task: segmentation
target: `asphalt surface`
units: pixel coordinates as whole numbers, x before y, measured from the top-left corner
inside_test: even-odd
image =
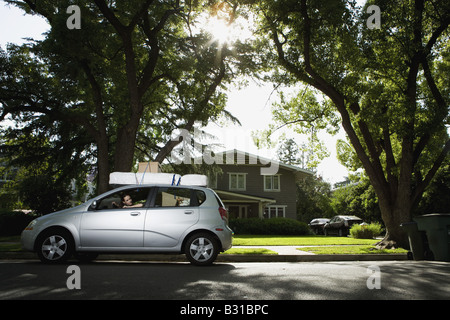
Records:
[[[220,301],[223,305],[227,301],[247,301],[248,303],[270,305],[272,301],[319,300],[401,300],[420,299],[433,300],[450,299],[450,263],[434,261],[354,261],[302,262],[298,263],[282,262],[271,263],[263,262],[253,263],[219,262],[207,267],[197,267],[185,262],[180,262],[98,261],[88,264],[70,265],[46,265],[33,260],[2,260],[0,264],[0,300],[173,300],[183,300],[185,305],[195,300],[198,305],[205,305],[208,300]],[[166,311],[181,312],[172,308]]]

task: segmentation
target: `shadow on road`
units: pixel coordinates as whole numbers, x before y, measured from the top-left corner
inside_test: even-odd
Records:
[[[242,299],[265,300],[380,299],[450,299],[450,264],[426,261],[343,262],[299,263],[217,263],[208,267],[198,267],[185,263],[135,262],[101,261],[88,264],[80,264],[80,289],[68,290],[66,282],[71,273],[67,273],[67,265],[45,265],[38,263],[2,262],[0,264],[0,299],[152,299],[237,300]],[[381,289],[368,289],[366,282],[369,276],[368,267],[375,264],[380,268]]]

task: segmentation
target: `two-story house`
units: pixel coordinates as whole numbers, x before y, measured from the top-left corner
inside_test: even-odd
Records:
[[[209,177],[209,187],[215,190],[224,203],[228,210],[230,217],[235,218],[246,218],[255,217],[264,218],[283,217],[296,219],[296,181],[300,180],[309,175],[313,175],[313,172],[294,166],[285,164],[234,149],[229,151],[219,153],[215,155],[216,163],[222,170],[222,174],[217,174],[216,177]],[[268,173],[260,169],[269,167],[277,169]],[[222,161],[217,161],[217,159],[222,159]]]

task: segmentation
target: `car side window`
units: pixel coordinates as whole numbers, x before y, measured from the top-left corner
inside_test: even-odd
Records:
[[[200,190],[195,190],[187,188],[164,187],[160,187],[156,194],[154,206],[157,207],[177,207],[198,206],[202,204],[206,200],[206,196],[204,192]]]
[[[186,206],[190,206],[191,190],[183,188],[175,188],[166,187],[162,188],[158,188],[158,191],[156,195],[155,202],[155,207],[171,207]]]
[[[194,190],[194,197],[193,202],[197,201],[197,203],[196,205],[200,206],[206,199],[206,194],[201,190]]]
[[[147,188],[134,188],[120,191],[109,195],[99,200],[99,204],[97,206],[97,210],[119,209],[128,208],[134,208],[145,207],[147,201],[149,189]]]

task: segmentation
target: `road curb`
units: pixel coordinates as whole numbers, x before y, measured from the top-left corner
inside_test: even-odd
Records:
[[[216,262],[316,262],[339,261],[381,261],[404,260],[408,260],[407,254],[361,254],[331,255],[284,255],[280,254],[276,255],[250,254],[220,254],[217,258]],[[188,262],[184,254],[179,254],[175,255],[171,254],[101,254],[95,261],[121,261],[176,262]],[[0,260],[38,260],[36,254],[29,252],[0,252]]]

